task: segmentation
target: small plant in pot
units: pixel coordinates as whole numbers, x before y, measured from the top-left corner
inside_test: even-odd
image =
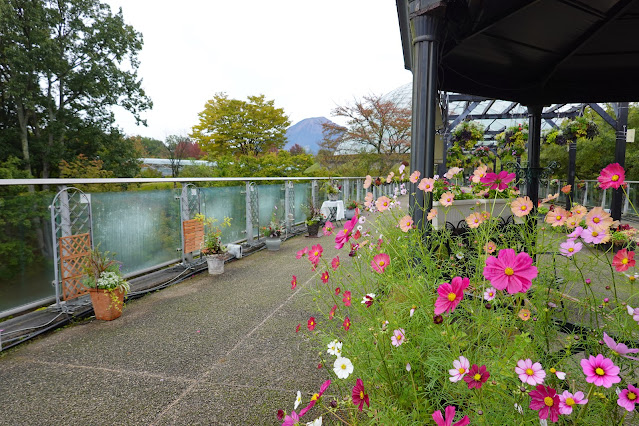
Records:
[[[345,219],[348,220],[352,219],[355,214],[355,212],[357,208],[361,208],[361,204],[358,201],[352,200],[346,205],[345,215]]]
[[[281,224],[278,221],[276,213],[277,207],[275,207],[270,221],[268,225],[262,228],[262,232],[266,237],[266,246],[269,251],[279,251],[281,244],[281,236],[283,228]]]
[[[118,318],[121,314],[124,301],[124,297],[130,290],[129,284],[122,276],[120,269],[120,263],[114,259],[114,254],[108,251],[102,252],[96,249],[90,251],[87,264],[84,268],[85,275],[82,282],[88,288],[94,309],[96,319],[105,320],[109,321]]]
[[[306,214],[306,220],[305,222],[307,226],[308,236],[311,237],[317,237],[320,229],[324,221],[324,218],[321,213],[320,208],[311,203],[307,206],[303,206]]]
[[[209,274],[213,275],[222,274],[224,270],[224,255],[226,251],[226,246],[222,244],[221,238],[222,232],[222,228],[231,226],[231,218],[227,217],[218,225],[219,220],[199,214],[194,218],[203,223],[205,230],[204,239],[201,248],[201,254],[206,257],[209,271]]]
[[[339,198],[339,194],[341,190],[341,187],[337,185],[337,183],[333,181],[328,181],[324,184],[323,188],[326,193],[329,200],[330,201],[337,201]]]

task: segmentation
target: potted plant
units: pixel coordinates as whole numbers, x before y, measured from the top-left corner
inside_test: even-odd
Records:
[[[120,269],[120,263],[114,260],[114,254],[107,251],[101,253],[97,248],[89,252],[87,265],[84,268],[85,275],[82,282],[88,289],[92,302],[96,319],[109,321],[120,317],[124,301],[124,297],[130,290],[129,284],[122,276]]]
[[[214,218],[205,216],[201,214],[197,214],[195,218],[203,223],[205,228],[204,238],[201,249],[201,255],[206,256],[209,274],[214,275],[222,274],[224,271],[224,254],[226,251],[226,246],[222,244],[221,240],[222,230],[223,227],[230,227],[231,218],[225,217],[222,223],[218,225],[218,220]]]
[[[311,202],[308,206],[303,206],[306,214],[306,221],[308,236],[311,237],[318,237],[319,230],[322,225],[324,218],[321,213],[320,209]]]
[[[347,204],[345,208],[345,220],[349,220],[353,218],[355,214],[355,210],[360,207],[360,203],[359,202],[355,200],[351,200]]]
[[[282,225],[278,222],[276,212],[277,207],[275,207],[270,221],[268,225],[262,228],[262,232],[266,237],[266,246],[269,251],[279,251],[281,244]]]
[[[330,201],[337,201],[339,198],[339,194],[341,190],[341,186],[340,188],[334,181],[327,181],[324,185],[324,189],[326,193],[329,200]]]

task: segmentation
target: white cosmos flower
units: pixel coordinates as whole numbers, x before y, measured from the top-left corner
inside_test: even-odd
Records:
[[[364,224],[366,221],[366,217],[362,216],[359,217],[359,222],[360,224]]]
[[[348,358],[343,357],[339,357],[335,360],[333,369],[338,378],[342,379],[346,379],[353,372],[354,368],[351,362]]]
[[[357,228],[358,231],[359,229],[360,233],[363,229],[362,225],[358,225]]]
[[[333,355],[340,356],[343,343],[337,340],[334,340],[327,345],[328,348],[327,353],[331,355]]]
[[[300,391],[297,391],[297,395],[294,406],[294,410],[295,408],[296,410],[301,403],[302,402],[301,393]]]
[[[320,417],[311,422],[307,422],[306,425],[307,426],[322,426],[322,416],[320,416]]]

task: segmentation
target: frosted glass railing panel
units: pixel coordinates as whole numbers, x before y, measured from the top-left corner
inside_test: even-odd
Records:
[[[277,220],[281,223],[284,222],[284,199],[285,195],[284,190],[284,183],[268,185],[258,185],[259,201],[260,212],[259,213],[259,223],[260,227],[266,226],[269,223],[274,212]]]
[[[53,257],[52,253],[49,205],[55,194],[43,192],[29,193],[26,187],[0,187],[0,220],[2,224],[0,235],[0,312],[56,295],[52,284],[53,278]]]
[[[122,264],[123,273],[134,272],[166,262],[180,257],[181,234],[180,229],[179,200],[175,198],[177,193],[172,190],[157,190],[155,191],[105,192],[92,194],[92,204],[94,235],[94,245],[102,251],[109,251],[117,253],[117,258]]]
[[[304,210],[304,206],[308,205],[310,200],[311,194],[311,184],[307,182],[302,183],[294,183],[295,199],[295,211],[294,222],[297,223],[302,222],[306,220],[306,215]]]
[[[201,211],[205,216],[217,219],[222,222],[226,216],[232,219],[230,228],[226,227],[222,229],[222,243],[227,243],[240,240],[245,239],[246,223],[246,207],[245,186],[232,186],[228,187],[208,187],[200,189],[201,205]]]
[[[585,191],[585,184],[581,183],[583,184],[577,184],[575,188],[575,193],[574,197],[573,202],[580,204],[582,204],[584,199]]]

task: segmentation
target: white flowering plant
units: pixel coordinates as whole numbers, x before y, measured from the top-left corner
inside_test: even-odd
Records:
[[[94,288],[112,291],[119,288],[126,294],[130,291],[129,283],[122,277],[121,268],[121,263],[115,260],[115,253],[107,251],[101,253],[98,249],[90,250],[87,263],[84,268],[84,276],[82,283],[89,288]]]

